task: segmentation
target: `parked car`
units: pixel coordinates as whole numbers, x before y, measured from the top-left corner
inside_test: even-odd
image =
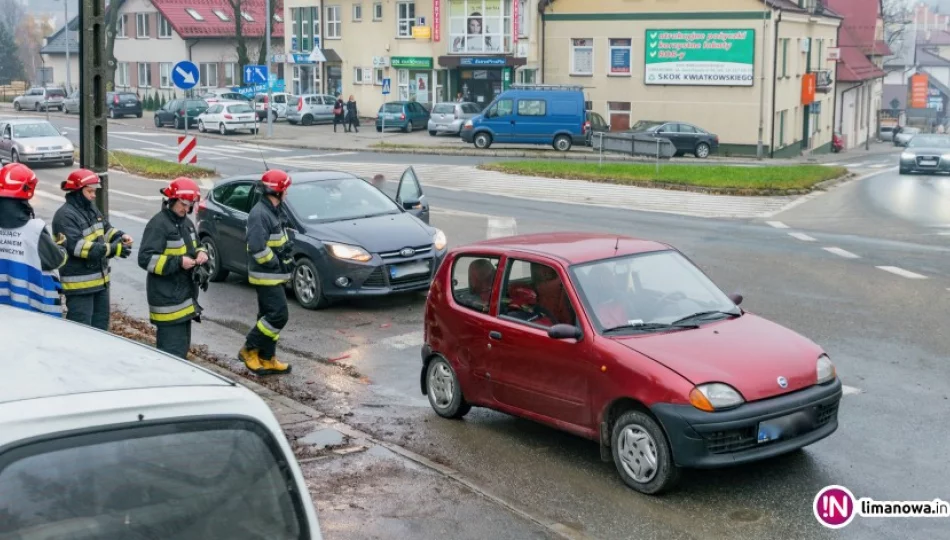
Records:
[[[586,116],[587,118],[584,129],[586,146],[591,146],[596,133],[610,133],[610,126],[600,114],[588,110]]]
[[[265,402],[247,388],[206,369],[138,343],[70,321],[6,306],[0,306],[5,352],[19,361],[6,364],[0,386],[0,503],[0,538],[216,538],[321,539],[320,523],[306,481],[281,426]],[[36,335],[55,336],[38,346]]]
[[[106,104],[110,118],[119,118],[127,116],[135,116],[140,119],[143,115],[143,106],[142,102],[136,94],[131,92],[107,92],[106,97]]]
[[[922,129],[915,127],[904,127],[893,136],[894,146],[907,146],[909,141],[915,136],[921,133]]]
[[[675,148],[674,156],[680,156],[684,154],[692,154],[699,158],[706,158],[712,153],[718,152],[719,142],[718,136],[694,125],[681,122],[669,121],[640,121],[627,132],[671,140]]]
[[[918,134],[909,141],[899,158],[899,174],[908,174],[916,172],[930,173],[941,172],[950,172],[950,159],[945,158],[950,152],[950,135],[942,134]]]
[[[73,91],[63,102],[63,110],[64,114],[76,113],[79,114],[80,112],[80,101],[81,93],[78,91]]]
[[[185,125],[185,118],[187,115],[188,123],[188,128],[197,124],[197,118],[209,108],[208,103],[200,99],[176,99],[168,102],[154,113],[154,125],[159,128],[171,124],[177,129],[183,129]]]
[[[27,164],[52,163],[62,163],[69,167],[73,165],[75,148],[71,141],[48,121],[34,118],[0,119],[0,162],[19,162]]]
[[[236,92],[229,88],[216,88],[208,91],[200,96],[200,98],[210,105],[221,102],[236,102],[251,103],[252,99],[246,95]]]
[[[550,145],[562,152],[568,151],[576,144],[582,145],[586,143],[585,127],[587,120],[584,92],[581,88],[532,87],[537,89],[514,89],[503,92],[480,114],[465,123],[462,133],[462,140],[480,149],[487,149],[493,144],[537,144]]]
[[[257,117],[254,109],[245,103],[220,102],[211,105],[207,110],[198,116],[198,130],[203,133],[207,130],[218,130],[221,136],[239,130],[246,130],[255,135],[258,131]]]
[[[620,477],[630,487],[645,494],[657,494],[674,486],[681,468],[710,468],[743,464],[794,451],[830,436],[837,428],[842,386],[831,361],[821,347],[797,333],[740,308],[742,296],[725,294],[681,252],[664,243],[606,234],[548,233],[494,239],[451,249],[432,284],[425,309],[420,385],[436,414],[446,418],[461,418],[473,407],[486,407],[551,426],[599,442],[601,459],[614,462]]]
[[[50,109],[54,109],[63,110],[63,102],[66,97],[66,93],[63,88],[49,87],[32,87],[25,94],[14,99],[13,106],[16,111],[27,110],[33,110],[38,111]]]
[[[481,111],[476,103],[462,102],[464,103],[439,103],[434,106],[428,123],[428,131],[431,136],[435,136],[441,133],[449,133],[455,135],[460,135],[464,123],[475,116]]]
[[[287,110],[290,104],[294,102],[294,97],[290,93],[272,93],[273,102],[272,121],[276,122],[278,119],[287,117]],[[267,111],[271,109],[268,102],[268,96],[266,93],[256,94],[253,100],[258,119],[263,122],[266,122],[267,115]]]
[[[292,240],[297,263],[290,285],[300,305],[308,309],[323,309],[336,299],[386,295],[399,292],[427,290],[446,251],[447,241],[442,231],[429,225],[429,206],[414,170],[410,166],[401,177],[395,201],[363,179],[343,172],[295,172],[285,203],[289,214],[287,226]],[[246,221],[248,213],[261,197],[256,188],[260,176],[240,176],[220,182],[198,206],[197,225],[200,241],[208,250],[213,281],[223,281],[231,273],[247,275]]]
[[[337,99],[334,96],[321,94],[306,94],[297,97],[296,102],[296,107],[290,106],[287,111],[287,116],[288,123],[295,125],[299,123],[305,126],[309,126],[315,123],[328,122],[332,122],[334,116],[333,109]]]
[[[894,140],[894,135],[896,130],[898,126],[894,125],[894,126],[881,125],[879,132],[879,139],[885,142]]]
[[[420,129],[424,129],[429,125],[430,113],[427,109],[417,102],[411,101],[397,101],[383,104],[379,109],[376,120],[376,132],[382,132],[385,124],[386,130],[395,128],[407,133]]]

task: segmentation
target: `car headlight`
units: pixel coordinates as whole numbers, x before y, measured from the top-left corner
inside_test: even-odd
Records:
[[[696,387],[690,392],[689,399],[691,404],[695,407],[703,411],[712,412],[716,410],[729,409],[744,403],[744,400],[737,390],[727,384],[721,383],[708,383]]]
[[[25,146],[27,145],[23,146],[23,152],[26,153],[32,153],[36,152],[36,148],[32,146]]]
[[[446,236],[442,230],[436,228],[433,238],[433,242],[436,250],[440,251],[444,249],[447,245],[447,240]]]
[[[905,152],[901,154],[900,159],[905,160],[912,160],[916,157],[913,153],[907,152]]]
[[[369,262],[373,257],[363,248],[356,246],[334,243],[326,243],[326,245],[333,256],[340,259],[357,261],[362,262]]]
[[[822,354],[817,360],[816,371],[816,380],[817,384],[822,384],[833,381],[836,377],[836,370],[831,360],[826,354]]]

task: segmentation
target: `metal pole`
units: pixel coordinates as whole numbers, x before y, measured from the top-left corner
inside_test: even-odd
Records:
[[[867,131],[865,145],[865,149],[869,151],[869,145],[871,133],[871,104],[872,98],[871,89],[868,85],[867,110]]]
[[[64,29],[66,37],[66,75],[67,97],[71,90],[71,73],[70,50],[69,27],[68,2],[70,0],[63,0],[64,6],[65,25]]]
[[[268,76],[266,81],[267,87],[267,107],[264,109],[267,117],[267,138],[273,138],[273,125],[272,120],[274,107],[273,100],[273,92],[270,75],[271,73],[271,21],[272,17],[271,10],[271,4],[270,0],[265,0],[266,18],[266,63]]]
[[[757,150],[756,154],[758,160],[762,160],[764,152],[764,118],[765,96],[765,86],[766,56],[765,52],[766,44],[766,16],[768,12],[768,2],[764,3],[762,22],[761,56],[760,97],[760,108],[758,132]],[[773,73],[773,84],[775,84]]]

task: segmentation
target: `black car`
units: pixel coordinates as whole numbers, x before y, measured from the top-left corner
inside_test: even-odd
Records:
[[[176,99],[168,102],[154,113],[154,125],[158,128],[171,124],[177,129],[183,129],[185,125],[184,119],[187,114],[188,127],[197,125],[197,117],[209,109],[209,104],[202,99]]]
[[[399,292],[427,290],[437,269],[446,253],[447,241],[442,231],[429,225],[429,206],[414,170],[410,167],[403,173],[394,199],[366,180],[345,172],[331,171],[291,172],[293,181],[285,201],[289,215],[286,227],[293,242],[297,264],[290,286],[301,305],[309,309],[324,309],[333,299],[386,295]],[[260,176],[241,176],[220,181],[199,206],[197,214],[197,228],[201,242],[208,250],[213,281],[224,281],[230,273],[247,275],[246,221],[249,211],[262,195],[256,188]]]
[[[142,102],[136,94],[131,92],[107,92],[106,97],[106,103],[110,118],[120,118],[126,116],[135,116],[142,119],[143,113],[143,109]]]
[[[705,158],[718,150],[719,144],[718,136],[694,125],[681,122],[663,121],[640,121],[631,128],[627,133],[643,134],[670,140],[675,147],[675,156],[680,156],[684,154],[692,154],[699,158]]]

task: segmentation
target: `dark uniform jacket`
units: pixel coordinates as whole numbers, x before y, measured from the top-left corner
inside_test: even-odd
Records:
[[[275,207],[267,197],[263,197],[252,209],[249,214],[246,230],[246,238],[248,253],[248,276],[250,284],[260,286],[272,286],[281,285],[290,280],[292,259],[291,249],[292,245],[283,227],[279,207]]]
[[[138,257],[138,265],[147,271],[146,290],[151,322],[156,325],[179,324],[200,316],[200,307],[197,303],[198,287],[192,276],[193,270],[184,270],[182,266],[182,257],[187,256],[194,259],[200,251],[205,251],[204,247],[199,247],[193,222],[186,217],[180,217],[166,207],[150,219],[144,230]]]
[[[94,204],[86,199],[79,190],[66,194],[66,203],[58,209],[53,218],[52,227],[54,237],[62,233],[66,238],[65,246],[70,258],[60,270],[60,276],[64,295],[90,294],[106,289],[110,279],[109,259],[120,255],[125,248],[121,242],[121,238],[125,233],[110,225]]]

